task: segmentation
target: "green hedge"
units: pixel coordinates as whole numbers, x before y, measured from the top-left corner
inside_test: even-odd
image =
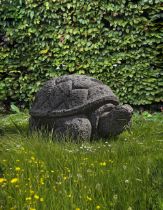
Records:
[[[163,75],[162,69],[161,46],[161,1],[159,0],[100,0],[14,0],[1,0],[0,39],[0,71],[1,75],[0,88],[0,100],[6,103],[11,102],[28,106],[31,102],[35,93],[43,82],[52,77],[64,74],[75,73],[90,75],[99,79],[110,86],[124,103],[137,104],[148,104],[162,101]]]

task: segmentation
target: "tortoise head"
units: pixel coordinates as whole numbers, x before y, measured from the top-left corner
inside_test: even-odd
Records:
[[[104,138],[118,135],[119,134],[129,126],[131,122],[131,119],[133,111],[132,107],[128,105],[117,105],[119,106],[115,106],[110,112],[104,112],[101,116],[99,120],[98,129],[98,133],[99,131],[100,136],[104,137]]]

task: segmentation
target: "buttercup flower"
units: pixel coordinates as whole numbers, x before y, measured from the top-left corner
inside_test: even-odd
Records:
[[[13,179],[12,178],[10,182],[12,183],[15,183],[19,181],[19,179],[18,178],[14,178]]]
[[[39,198],[40,197],[36,194],[35,193],[34,197],[37,201]]]
[[[24,200],[29,201],[31,200],[31,197],[28,197]]]
[[[87,200],[90,201],[92,201],[92,198],[88,196],[87,195]]]
[[[67,196],[67,197],[71,198],[71,194],[70,194],[68,195]]]
[[[22,169],[20,167],[16,167],[15,170],[16,171],[20,171]]]
[[[34,191],[32,190],[30,190],[30,194],[34,194]]]
[[[35,157],[33,156],[31,156],[31,160],[35,160]]]
[[[4,178],[0,178],[0,183],[2,183],[6,181],[6,179]]]
[[[40,202],[43,202],[45,200],[42,198],[40,198]]]
[[[44,179],[42,178],[40,178],[40,184],[43,185],[44,185]]]
[[[100,166],[106,166],[106,162],[100,162]]]

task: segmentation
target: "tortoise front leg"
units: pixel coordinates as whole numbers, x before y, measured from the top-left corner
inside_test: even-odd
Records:
[[[92,126],[92,132],[94,137],[97,138],[99,136],[98,129],[99,121],[101,116],[105,113],[109,113],[115,106],[113,104],[107,103],[109,104],[106,104],[100,107],[91,114],[90,119]]]

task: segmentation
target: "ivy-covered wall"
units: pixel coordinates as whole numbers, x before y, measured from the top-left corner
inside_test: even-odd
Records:
[[[162,48],[160,44],[162,40],[161,33],[161,0],[1,0],[0,14],[1,12],[0,23],[0,99],[6,103],[13,102],[17,104],[29,105],[33,98],[34,94],[43,82],[58,75],[74,73],[90,75],[99,79],[110,86],[123,102],[137,105],[142,104],[148,104],[161,101],[163,97],[163,93]]]

